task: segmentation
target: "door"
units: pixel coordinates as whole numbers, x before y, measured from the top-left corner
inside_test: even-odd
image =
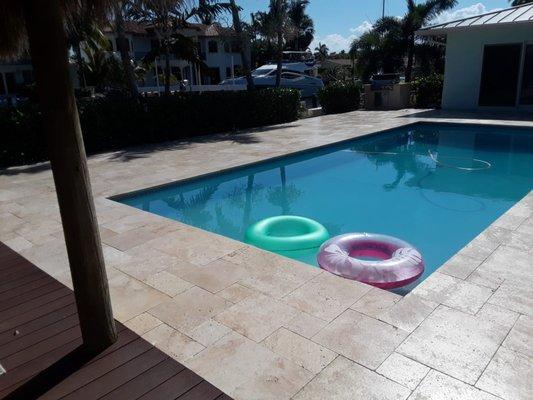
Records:
[[[517,95],[521,58],[522,44],[507,44],[503,45],[487,45],[484,49],[482,73],[479,101],[479,106],[507,107],[512,107],[516,106]]]
[[[521,90],[520,105],[525,105],[529,106],[533,105],[533,45],[529,44],[531,45],[526,45],[525,50],[523,70],[522,83]]]

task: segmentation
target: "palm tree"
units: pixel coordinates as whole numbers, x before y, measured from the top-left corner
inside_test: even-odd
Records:
[[[124,16],[125,12],[131,5],[131,0],[125,0],[123,1],[116,1],[113,9],[115,26],[115,30],[117,35],[117,49],[119,52],[127,84],[131,97],[137,98],[139,94],[133,65],[131,59],[129,42],[125,34],[125,27]]]
[[[105,22],[106,16],[91,7],[83,6],[74,8],[66,16],[66,24],[67,40],[69,45],[72,49],[77,66],[77,72],[80,87],[86,88],[86,80],[84,72],[84,61],[82,53],[82,42],[86,42],[94,51],[99,47],[105,47],[107,44],[105,37],[97,25]]]
[[[315,46],[315,51],[317,55],[317,58],[322,61],[326,59],[327,58],[329,53],[329,49],[326,44],[323,44],[319,42],[317,46],[316,48]]]
[[[291,0],[289,7],[288,13],[295,30],[295,37],[292,41],[293,47],[296,51],[304,50],[308,48],[314,37],[314,25],[313,21],[306,13],[306,8],[309,3],[309,0]]]
[[[277,62],[276,79],[275,87],[280,87],[281,83],[282,64],[283,58],[284,41],[293,33],[294,29],[288,15],[289,7],[288,0],[270,0],[268,15],[266,15],[266,25],[269,36],[275,37]]]
[[[360,75],[364,81],[368,80],[372,74],[381,71],[386,73],[396,71],[403,67],[406,45],[401,21],[393,17],[385,17],[378,20],[374,25],[372,30],[363,34],[359,39],[354,40],[349,51],[353,58],[357,58],[357,68]]]
[[[247,82],[247,86],[248,90],[253,90],[255,86],[251,73],[251,62],[249,58],[250,50],[250,46],[249,39],[247,35],[243,30],[242,24],[240,18],[239,12],[240,10],[235,1],[236,0],[230,0],[230,5],[232,16],[233,23],[233,27],[237,36],[238,36],[241,43],[240,50],[241,56],[244,72]]]
[[[65,27],[69,14],[80,12],[80,7],[88,7],[92,15],[110,12],[105,0],[77,1],[62,0],[30,1],[9,0],[3,2],[0,17],[0,56],[16,57],[27,42],[30,52],[39,94],[39,104],[43,119],[43,126],[46,134],[48,151],[55,184],[72,278],[84,347],[85,351],[92,353],[102,350],[116,341],[117,335],[112,313],[105,267],[94,206],[82,135],[72,83],[69,73],[67,33]]]
[[[407,6],[408,10],[402,21],[404,34],[407,44],[407,66],[405,72],[405,78],[406,82],[410,82],[412,77],[412,73],[414,61],[415,49],[415,32],[425,25],[439,14],[456,6],[457,4],[457,0],[426,0],[426,2],[419,4],[415,3],[415,0],[407,0]]]
[[[190,19],[194,18],[205,21],[210,20],[216,16],[225,9],[229,9],[229,5],[220,3],[216,0],[200,0],[197,5],[195,1],[185,0],[133,0],[129,16],[133,19],[137,21],[149,24],[153,27],[158,37],[160,43],[161,53],[164,57],[165,63],[164,73],[165,89],[165,95],[170,95],[170,77],[171,73],[170,64],[170,58],[176,39],[176,30],[187,26]]]

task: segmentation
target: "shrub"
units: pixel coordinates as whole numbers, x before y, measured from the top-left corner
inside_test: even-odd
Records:
[[[78,107],[86,151],[92,153],[138,145],[173,140],[293,121],[298,117],[300,95],[298,91],[289,89],[267,89],[255,91],[189,93],[180,93],[167,97],[144,98],[139,101],[117,97],[84,98],[78,100]],[[2,144],[0,148],[0,167],[32,163],[47,159],[44,136],[41,124],[40,113],[35,105],[26,105],[16,108],[8,108],[0,109],[0,128]]]
[[[325,87],[318,92],[318,97],[324,111],[327,114],[339,113],[351,111],[358,109],[360,104],[360,97],[361,91],[360,86],[355,83],[336,82]]]
[[[430,75],[416,78],[412,83],[412,96],[415,107],[422,108],[440,108],[441,104],[443,87],[443,75],[437,74],[432,74]]]

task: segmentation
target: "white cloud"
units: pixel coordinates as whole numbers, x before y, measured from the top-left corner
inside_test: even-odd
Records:
[[[349,28],[350,34],[344,35],[337,33],[330,34],[320,37],[315,37],[309,48],[313,51],[317,47],[319,43],[326,44],[330,52],[339,52],[343,50],[348,51],[350,46],[354,39],[358,38],[363,34],[368,31],[372,28],[372,24],[368,21],[363,21],[360,25],[354,28]]]
[[[350,31],[351,32],[358,37],[367,32],[371,30],[373,25],[372,24],[372,23],[367,20],[364,20],[359,26],[355,28],[351,28]]]
[[[495,11],[499,9],[487,10],[486,6],[482,3],[477,3],[473,5],[468,7],[447,11],[440,14],[429,23],[428,25],[440,24],[452,21],[471,17],[486,13],[491,11]]]

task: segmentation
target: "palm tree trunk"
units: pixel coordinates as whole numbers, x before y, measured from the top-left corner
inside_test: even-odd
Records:
[[[275,86],[280,88],[281,84],[282,62],[283,56],[283,35],[281,31],[278,31],[277,36],[277,64],[276,79]]]
[[[244,72],[246,78],[248,90],[253,90],[255,87],[252,75],[251,74],[251,64],[249,56],[250,54],[250,47],[249,38],[243,33],[242,24],[240,19],[239,12],[238,8],[234,0],[230,0],[230,4],[232,12],[233,26],[236,33],[240,39],[241,43],[241,56]]]
[[[407,82],[411,82],[412,78],[412,73],[414,61],[414,55],[415,43],[414,34],[413,36],[409,38],[408,51],[408,56],[407,65],[405,73],[405,81]]]
[[[79,83],[80,88],[86,88],[87,85],[84,70],[84,65],[80,42],[79,37],[72,40],[72,47],[75,55],[77,67],[77,72]]]
[[[24,1],[24,15],[33,67],[35,71],[40,105],[60,211],[84,345],[86,350],[97,351],[104,349],[116,341],[117,335],[112,312],[105,267],[92,195],[81,129],[71,80],[69,75],[67,42],[64,27],[64,17],[59,0]]]
[[[165,96],[169,96],[170,94],[170,50],[168,44],[168,40],[165,40],[164,52],[165,60],[165,72],[164,70],[165,76],[164,74],[165,82]]]
[[[133,67],[131,64],[129,51],[128,40],[125,35],[124,20],[121,3],[117,3],[115,6],[115,20],[117,39],[117,46],[121,57],[121,61],[125,72],[127,83],[130,93],[133,98],[137,98],[139,94],[134,73]]]

